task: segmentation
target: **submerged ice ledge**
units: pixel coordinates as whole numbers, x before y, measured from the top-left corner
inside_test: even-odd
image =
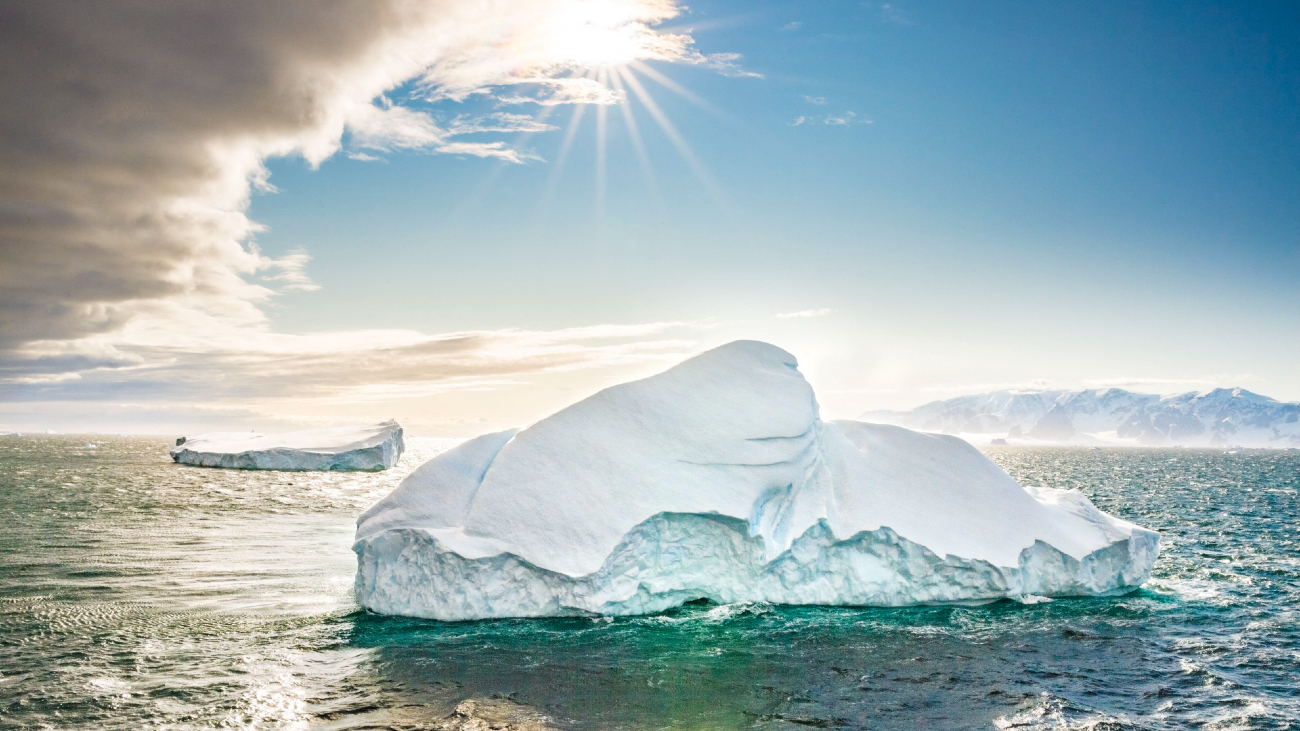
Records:
[[[423,465],[358,519],[356,596],[364,608],[383,613],[451,620],[493,617],[654,613],[690,601],[892,606],[1033,596],[1107,595],[1132,590],[1148,578],[1158,552],[1158,534],[1101,512],[1080,491],[1022,487],[980,452],[959,439],[858,422],[821,422],[812,389],[798,372],[793,356],[768,344],[740,341],[697,356],[660,375],[607,389],[525,429],[473,438]]]

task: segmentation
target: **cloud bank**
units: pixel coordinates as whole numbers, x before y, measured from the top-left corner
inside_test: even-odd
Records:
[[[779,313],[773,316],[781,320],[795,319],[812,318],[825,316],[831,314],[834,310],[827,308],[821,308],[817,309],[811,309],[785,313]]]
[[[591,326],[553,331],[497,330],[430,335],[408,330],[366,330],[297,335],[251,330],[223,324],[218,317],[195,323],[202,331],[190,336],[141,317],[115,338],[90,338],[70,343],[51,341],[34,345],[29,358],[0,365],[0,400],[10,402],[40,400],[157,398],[174,402],[215,403],[227,400],[297,401],[310,399],[357,403],[438,392],[508,376],[677,359],[694,346],[693,341],[662,337],[669,330],[692,329],[686,322]]]

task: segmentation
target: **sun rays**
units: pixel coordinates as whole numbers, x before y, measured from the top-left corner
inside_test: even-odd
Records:
[[[760,76],[739,70],[731,53],[706,55],[695,49],[688,30],[666,31],[659,25],[684,11],[674,0],[559,0],[544,13],[502,20],[492,54],[493,79],[460,71],[467,61],[452,60],[430,72],[419,92],[427,102],[464,102],[475,96],[493,101],[498,108],[537,105],[533,124],[512,143],[463,143],[505,146],[492,152],[504,163],[515,164],[532,160],[549,164],[532,219],[535,226],[553,209],[561,182],[571,171],[570,156],[578,148],[589,171],[580,176],[591,183],[591,220],[600,238],[604,239],[610,196],[628,192],[617,145],[629,143],[645,189],[641,197],[663,214],[660,172],[678,157],[724,216],[733,219],[711,174],[666,110],[674,108],[655,99],[648,87],[658,93],[665,90],[733,125],[736,121],[650,63],[679,64],[711,69],[729,76]],[[543,122],[562,106],[572,107],[548,162],[526,147],[534,131],[557,128]],[[498,164],[469,195],[476,199],[501,176],[507,164]],[[652,152],[665,139],[677,154]],[[472,124],[453,128],[458,135],[474,131]],[[496,118],[524,116],[495,111],[486,116]],[[481,131],[506,131],[481,125]],[[653,124],[641,124],[647,115]]]
[[[628,63],[597,66],[576,71],[567,78],[597,84],[608,92],[609,103],[574,103],[544,186],[537,204],[535,222],[550,207],[566,171],[570,155],[586,134],[593,134],[593,225],[602,239],[606,232],[606,216],[610,190],[610,148],[612,125],[619,124],[634,153],[646,197],[657,207],[662,207],[663,199],[657,172],[638,117],[643,113],[653,121],[653,126],[670,144],[712,201],[725,213],[727,208],[721,190],[694,149],[642,81],[642,77],[655,81],[658,86],[721,118],[727,117],[706,100],[642,61],[633,61]],[[594,106],[594,132],[580,132],[590,106]],[[540,122],[554,112],[555,105],[544,107],[537,118]],[[523,134],[515,145],[517,149],[531,137]],[[610,106],[618,106],[618,114],[611,115]]]
[[[532,217],[534,226],[541,225],[542,218],[553,206],[574,150],[591,139],[592,223],[598,238],[605,238],[607,211],[610,194],[610,143],[620,135],[612,133],[614,124],[630,144],[640,176],[645,199],[662,214],[664,201],[655,162],[647,142],[645,129],[638,119],[647,116],[654,123],[649,128],[663,135],[720,212],[730,218],[730,209],[720,188],[695,150],[642,80],[651,79],[658,86],[725,121],[732,121],[728,116],[697,94],[642,61],[578,69],[555,79],[562,84],[576,83],[597,85],[606,93],[586,95],[586,99],[605,99],[604,103],[593,101],[569,102],[565,104],[542,104],[533,119],[535,126],[519,134],[508,147],[521,156],[542,160],[527,147],[538,131],[557,128],[546,123],[560,113],[560,106],[571,106],[567,121],[559,123],[563,134],[552,158],[545,161],[549,168]],[[482,198],[512,163],[502,160],[492,168],[468,194],[459,208],[466,209]],[[583,132],[583,124],[589,118],[594,118],[594,130]],[[506,98],[516,103],[527,96]],[[611,105],[618,108],[618,114],[611,114]]]

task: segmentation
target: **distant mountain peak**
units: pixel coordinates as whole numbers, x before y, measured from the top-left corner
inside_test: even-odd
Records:
[[[909,411],[871,411],[858,417],[863,421],[892,424],[922,430],[1035,443],[1068,444],[1112,444],[1205,446],[1300,447],[1300,404],[1279,401],[1239,387],[1210,389],[1163,396],[1110,387],[1078,390],[1000,390],[935,401]]]

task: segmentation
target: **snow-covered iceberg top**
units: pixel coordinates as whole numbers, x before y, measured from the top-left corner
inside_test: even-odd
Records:
[[[404,448],[402,428],[394,420],[375,424],[337,426],[277,434],[266,434],[226,432],[179,438],[170,453],[176,462],[189,465],[227,468],[306,471],[347,470],[371,471],[387,469],[396,464]]]
[[[789,353],[764,343],[741,340],[705,353],[656,376],[607,389],[521,431],[490,434],[469,441],[419,467],[397,489],[360,516],[354,548],[360,559],[355,591],[361,604],[372,611],[449,620],[590,613],[629,614],[657,611],[696,599],[804,604],[873,605],[977,601],[1020,596],[1098,595],[1129,591],[1147,579],[1158,552],[1157,534],[1100,512],[1079,491],[1025,488],[961,439],[857,422],[821,422],[814,394]]]

